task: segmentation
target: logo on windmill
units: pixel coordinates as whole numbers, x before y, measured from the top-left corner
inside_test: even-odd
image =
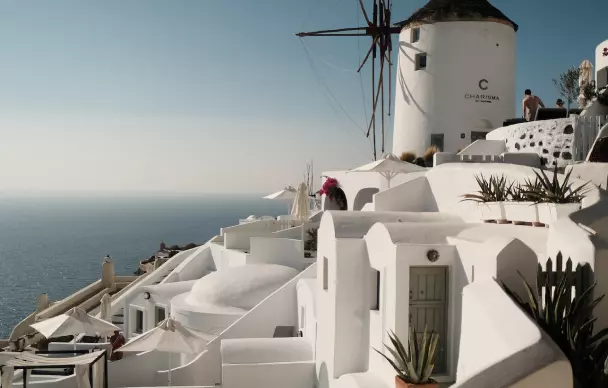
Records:
[[[495,101],[500,101],[499,97],[494,95],[479,93],[465,93],[465,99],[469,100],[473,100],[479,103],[491,103]],[[481,79],[478,83],[478,88],[483,91],[488,90],[489,86],[489,81],[486,79]]]

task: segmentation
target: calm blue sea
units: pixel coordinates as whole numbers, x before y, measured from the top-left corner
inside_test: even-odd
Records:
[[[161,241],[169,245],[175,244],[182,245],[192,242],[201,244],[218,233],[221,227],[237,224],[239,218],[245,218],[251,214],[275,216],[286,212],[286,204],[250,196],[208,196],[203,197],[109,198],[0,198],[0,338],[6,338],[16,323],[34,310],[37,297],[40,293],[47,292],[51,300],[58,300],[100,278],[103,257],[109,254],[114,260],[117,274],[130,275],[137,268],[138,262],[156,252]]]

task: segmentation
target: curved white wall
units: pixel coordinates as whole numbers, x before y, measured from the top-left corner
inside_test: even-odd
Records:
[[[595,62],[596,78],[597,86],[602,87],[608,85],[608,56],[604,56],[604,48],[608,48],[608,40],[605,41],[596,47],[596,58]]]
[[[393,152],[398,155],[405,151],[412,151],[420,155],[431,145],[431,134],[444,134],[444,151],[453,152],[471,143],[471,131],[489,132],[487,125],[488,121],[495,128],[501,127],[504,120],[515,117],[515,32],[513,28],[502,23],[475,21],[458,21],[421,25],[420,30],[420,41],[410,44],[411,29],[403,29],[400,35],[399,56],[396,86]],[[416,55],[420,53],[427,53],[427,67],[423,70],[416,70]],[[460,138],[463,132],[466,138]]]

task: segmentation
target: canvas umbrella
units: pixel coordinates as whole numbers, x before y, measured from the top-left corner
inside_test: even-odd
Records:
[[[393,154],[387,154],[384,158],[354,169],[349,172],[376,172],[386,178],[389,189],[390,187],[390,183],[392,178],[401,173],[419,172],[427,170],[426,168],[418,166],[414,164],[402,161],[398,157]]]
[[[121,329],[113,324],[102,319],[91,316],[84,310],[80,308],[73,308],[63,314],[46,320],[31,325],[30,326],[47,338],[83,334],[108,334]]]
[[[290,206],[296,195],[296,191],[293,187],[289,186],[284,189],[269,195],[263,197],[264,199],[277,200],[283,201],[287,203],[289,207]]]
[[[579,107],[584,108],[589,101],[586,100],[583,89],[587,85],[591,85],[593,81],[594,76],[593,75],[593,64],[588,60],[584,60],[579,67],[579,87],[581,88],[580,95],[578,99]]]
[[[208,344],[215,336],[191,330],[183,326],[172,318],[168,318],[163,321],[155,328],[146,332],[131,340],[121,348],[119,348],[121,352],[129,351],[136,352],[141,352],[154,350],[169,353],[169,363],[168,384],[171,385],[171,355],[174,353],[198,354],[205,350]]]
[[[100,310],[100,319],[105,320],[103,321],[111,322],[111,298],[109,294],[105,294],[101,299]]]

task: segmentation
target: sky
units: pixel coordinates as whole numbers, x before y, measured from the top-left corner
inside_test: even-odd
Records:
[[[319,187],[321,171],[346,169],[371,161],[370,143],[363,134],[371,108],[371,77],[369,66],[357,75],[358,62],[369,46],[369,38],[298,38],[294,34],[300,31],[357,26],[363,22],[356,0],[52,0],[0,0],[0,193],[191,193],[269,193],[302,181],[307,162],[314,160],[316,183]],[[580,0],[574,3],[564,0],[492,0],[493,4],[521,26],[517,36],[517,107],[524,89],[529,88],[550,105],[558,96],[550,79],[587,58],[593,62],[594,48],[607,38],[604,19],[608,11],[608,2],[601,0]],[[404,20],[427,0],[394,0],[393,19]],[[387,120],[386,149],[391,150],[392,120]]]

